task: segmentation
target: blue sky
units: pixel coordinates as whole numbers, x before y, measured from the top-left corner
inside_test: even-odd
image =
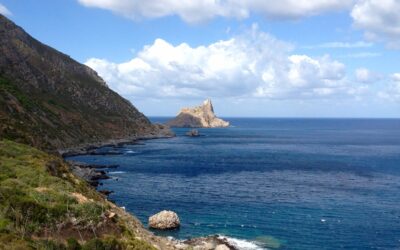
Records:
[[[110,87],[128,99],[144,113],[151,116],[168,116],[176,114],[181,107],[195,105],[208,97],[212,98],[217,113],[222,116],[307,117],[400,117],[400,14],[400,2],[395,0],[328,0],[304,1],[284,0],[277,3],[258,0],[228,0],[224,1],[202,0],[35,0],[0,0],[0,12],[5,14],[37,39],[63,52],[95,69],[107,82]]]

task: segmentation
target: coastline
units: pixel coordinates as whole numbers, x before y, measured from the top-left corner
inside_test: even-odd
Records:
[[[66,160],[65,158],[82,155],[99,155],[104,153],[96,153],[95,151],[101,148],[108,147],[120,147],[120,146],[136,144],[142,141],[149,140],[174,138],[176,135],[169,128],[161,125],[164,128],[161,133],[154,134],[152,133],[140,136],[122,139],[114,139],[96,143],[88,143],[66,149],[58,150],[59,155],[68,165],[74,174],[82,178],[100,194],[108,203],[112,204],[113,208],[120,214],[124,214],[124,219],[128,222],[133,219],[136,228],[137,238],[147,241],[158,249],[167,250],[190,249],[207,250],[211,249],[222,250],[240,250],[236,244],[237,239],[230,240],[226,237],[221,235],[212,235],[194,238],[189,238],[184,240],[180,240],[169,237],[158,236],[145,227],[139,219],[133,214],[126,211],[125,208],[120,207],[111,200],[108,199],[108,195],[114,192],[114,190],[99,190],[98,187],[102,185],[101,181],[111,178],[107,174],[107,169],[114,169],[120,167],[117,165],[96,165]],[[111,152],[103,154],[114,154]]]
[[[126,145],[135,144],[140,141],[156,139],[166,139],[175,137],[176,135],[169,127],[162,124],[158,124],[154,124],[155,131],[154,131],[141,135],[124,138],[115,139],[111,139],[103,141],[96,142],[82,143],[82,144],[66,148],[57,149],[57,152],[62,158],[74,156],[92,154],[96,150],[100,148],[107,147],[116,147]]]

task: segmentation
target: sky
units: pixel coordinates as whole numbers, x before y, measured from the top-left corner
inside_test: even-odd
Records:
[[[34,37],[96,70],[105,80],[109,87],[133,103],[140,111],[149,116],[174,116],[182,107],[198,105],[206,98],[211,98],[217,115],[225,117],[400,117],[400,14],[400,0],[285,0],[277,1],[255,0],[48,0],[0,0],[0,13],[10,18]]]

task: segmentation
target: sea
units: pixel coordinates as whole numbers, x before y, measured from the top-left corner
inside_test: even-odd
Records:
[[[109,198],[139,218],[146,227],[149,216],[163,210],[173,210],[180,216],[181,229],[170,231],[153,231],[158,235],[182,239],[218,234],[228,238],[231,243],[243,250],[262,249],[400,249],[400,119],[317,119],[263,118],[224,118],[232,123],[229,128],[199,129],[201,136],[197,137],[184,136],[188,129],[175,129],[176,138],[148,140],[115,148],[105,147],[97,150],[103,155],[85,155],[72,157],[68,159],[95,164],[118,164],[119,168],[107,170],[111,179],[105,180],[99,188],[114,191]],[[169,118],[153,116],[152,122],[165,122]]]

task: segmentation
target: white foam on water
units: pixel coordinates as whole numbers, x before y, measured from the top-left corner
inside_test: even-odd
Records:
[[[263,250],[267,249],[260,246],[255,242],[245,240],[241,239],[233,238],[224,236],[220,236],[220,238],[226,238],[229,243],[240,250]]]
[[[113,172],[109,172],[109,174],[123,174],[127,172],[122,171],[111,171]]]

